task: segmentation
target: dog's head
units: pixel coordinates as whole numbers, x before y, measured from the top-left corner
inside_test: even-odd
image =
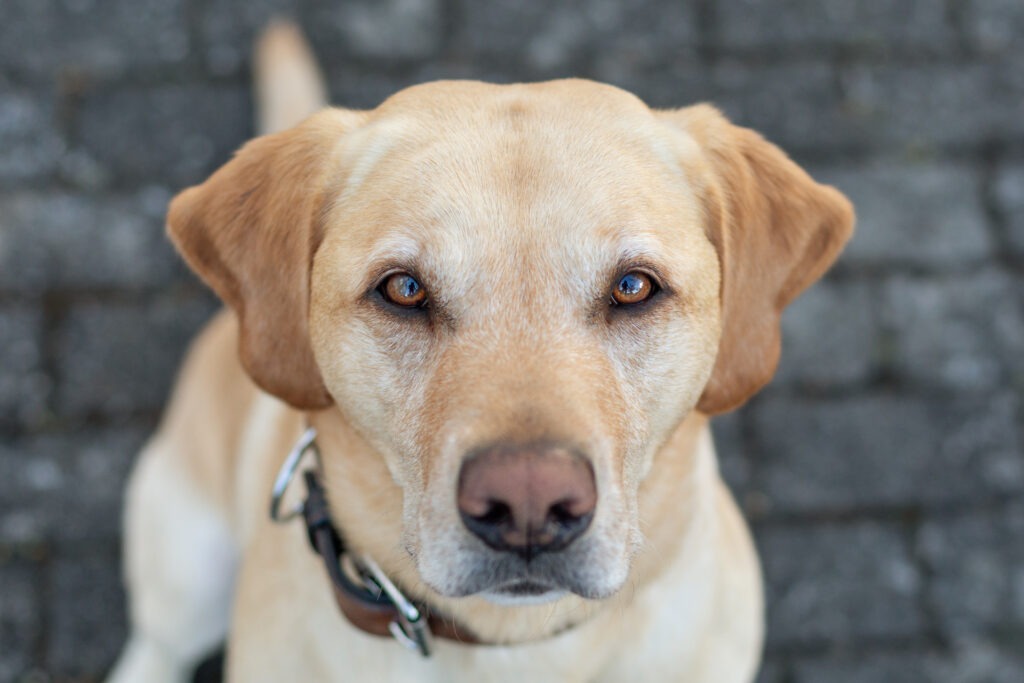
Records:
[[[732,125],[708,105],[657,113],[624,91],[580,80],[533,85],[431,84],[404,90],[370,113],[328,109],[292,130],[253,141],[204,184],[180,194],[170,209],[169,232],[188,261],[241,318],[241,359],[257,384],[301,410],[334,409],[372,449],[401,490],[401,543],[426,584],[447,597],[480,593],[496,598],[569,591],[588,598],[608,597],[624,585],[638,540],[638,491],[657,453],[691,410],[715,414],[738,406],[771,378],[780,352],[780,310],[829,266],[852,231],[852,209],[841,193],[816,183],[757,133]]]

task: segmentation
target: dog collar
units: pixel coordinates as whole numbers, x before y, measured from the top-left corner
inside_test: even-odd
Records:
[[[391,636],[408,649],[419,652],[423,657],[430,657],[433,637],[471,644],[481,643],[468,630],[422,603],[409,599],[369,556],[353,554],[346,546],[344,539],[332,521],[324,489],[320,481],[321,464],[315,428],[310,427],[302,435],[292,449],[276,477],[271,495],[270,516],[274,522],[285,523],[299,517],[303,518],[311,547],[320,558],[330,579],[337,607],[351,624],[365,632],[379,636]],[[281,510],[284,494],[295,477],[306,454],[313,454],[314,468],[303,470],[302,475],[306,488],[305,498],[290,510]]]

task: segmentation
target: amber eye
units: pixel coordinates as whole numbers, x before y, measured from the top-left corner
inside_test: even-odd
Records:
[[[630,305],[640,303],[648,299],[657,291],[657,287],[651,277],[639,271],[631,271],[620,278],[612,294],[612,303],[619,305]]]
[[[426,291],[417,280],[407,273],[394,273],[386,278],[380,286],[379,290],[386,301],[394,305],[405,308],[422,307],[426,302]]]

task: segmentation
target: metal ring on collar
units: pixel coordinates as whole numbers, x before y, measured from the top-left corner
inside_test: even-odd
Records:
[[[270,518],[277,523],[284,523],[302,515],[304,506],[302,502],[297,504],[289,510],[282,512],[280,508],[285,494],[298,469],[303,457],[308,451],[312,451],[316,460],[316,466],[320,467],[320,457],[316,442],[317,432],[315,428],[309,427],[303,433],[297,441],[278,472],[274,482],[270,504]]]

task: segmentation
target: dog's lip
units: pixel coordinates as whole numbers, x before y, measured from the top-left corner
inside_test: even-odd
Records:
[[[554,586],[531,579],[517,579],[489,589],[493,592],[516,597],[538,596],[561,589]]]

